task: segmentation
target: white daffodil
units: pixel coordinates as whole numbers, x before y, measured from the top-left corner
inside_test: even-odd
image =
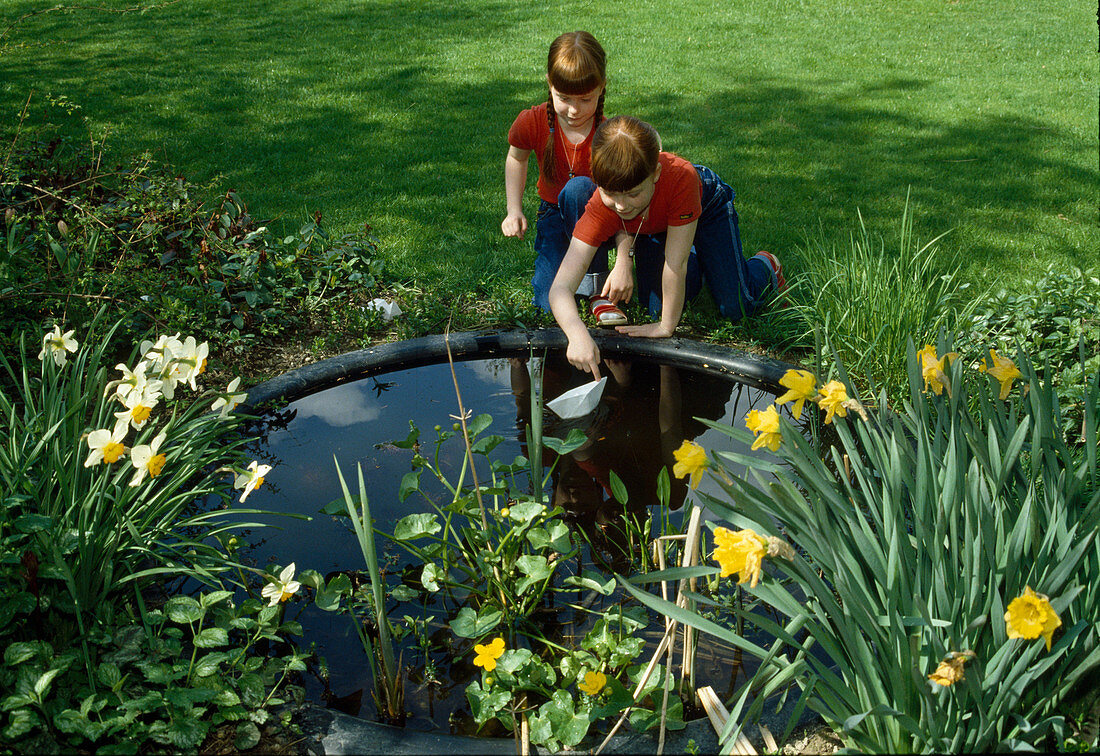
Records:
[[[93,431],[87,435],[86,439],[90,452],[84,464],[85,468],[102,463],[112,464],[125,454],[126,449],[123,443],[128,427],[126,423],[118,423],[112,431],[101,429]]]
[[[166,455],[158,451],[166,438],[166,434],[162,432],[155,437],[149,445],[142,444],[132,447],[130,457],[132,463],[136,471],[129,484],[131,486],[137,486],[142,482],[147,474],[154,478],[160,474],[166,462]]]
[[[173,336],[160,335],[156,342],[143,341],[140,346],[143,361],[149,364],[153,376],[162,382],[161,390],[166,399],[170,401],[174,398],[174,389],[183,377],[183,373],[177,361],[177,355],[184,349],[178,333]]]
[[[260,487],[264,481],[264,476],[273,468],[269,465],[265,464],[260,464],[254,460],[248,465],[248,471],[237,475],[233,487],[236,489],[244,489],[239,499],[242,504],[251,492]]]
[[[160,396],[159,392],[145,390],[139,391],[135,388],[128,393],[120,400],[126,410],[122,412],[113,413],[120,423],[130,423],[136,430],[142,430],[150,416],[152,410],[158,403]]]
[[[44,360],[47,355],[51,356],[58,367],[64,366],[67,358],[67,352],[75,352],[78,346],[77,341],[71,337],[75,330],[70,330],[62,334],[59,326],[55,325],[52,330],[43,336],[42,349],[38,356],[39,361]]]
[[[275,606],[279,603],[287,601],[300,587],[300,582],[293,580],[295,569],[295,563],[291,563],[280,572],[278,579],[264,586],[260,594],[269,601],[269,606]]]
[[[209,347],[207,342],[197,343],[194,337],[188,336],[184,342],[181,350],[177,355],[178,364],[180,368],[180,381],[188,383],[192,390],[197,390],[196,379],[206,368]]]
[[[112,390],[117,398],[124,403],[128,396],[135,392],[139,394],[145,393],[152,394],[159,398],[161,391],[162,383],[159,379],[146,377],[146,371],[150,368],[150,363],[141,360],[133,370],[123,363],[116,364],[116,369],[122,373],[122,378],[108,383],[104,392],[105,397],[111,394]]]
[[[218,398],[214,400],[211,407],[211,411],[219,411],[219,418],[223,419],[248,397],[246,392],[235,393],[240,383],[240,376],[232,380],[228,385],[225,392],[218,394]]]

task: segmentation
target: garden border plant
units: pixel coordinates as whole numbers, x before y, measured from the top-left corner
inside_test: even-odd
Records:
[[[230,530],[257,525],[240,517],[256,510],[228,507],[231,485],[241,490],[240,503],[262,482],[263,470],[254,462],[245,469],[237,406],[245,396],[235,379],[224,391],[197,392],[209,345],[176,335],[142,343],[111,381],[108,365],[119,323],[98,334],[99,318],[79,340],[57,325],[44,334],[36,362],[24,345],[14,362],[0,354],[7,380],[0,384],[0,479],[5,489],[0,519],[0,641],[4,646],[0,727],[8,746],[28,750],[91,747],[107,752],[134,753],[149,742],[192,750],[217,726],[234,722],[239,747],[253,746],[285,694],[300,698],[287,676],[303,669],[302,655],[279,641],[302,630],[294,623],[281,622],[281,607],[249,599],[237,605],[218,577],[232,567],[247,569],[232,559]],[[189,578],[215,589],[198,595],[159,595],[152,587],[172,578]]]
[[[1095,675],[1100,663],[1097,572],[1100,568],[1100,474],[1095,406],[1100,402],[1100,374],[1085,377],[1084,443],[1068,446],[1061,428],[1059,395],[1021,348],[1015,363],[992,352],[979,367],[991,380],[955,361],[946,341],[908,352],[910,399],[899,411],[847,398],[852,386],[846,375],[818,389],[812,373],[777,401],[818,401],[838,434],[824,457],[772,410],[747,420],[756,443],[774,447],[784,465],[723,453],[710,466],[728,498],[704,497],[705,505],[739,530],[715,529],[715,555],[723,574],[738,574],[742,588],[783,614],[781,623],[747,611],[737,616],[779,639],[770,652],[749,645],[728,629],[634,589],[640,599],[675,618],[733,642],[764,660],[759,673],[740,691],[727,732],[733,733],[752,721],[767,697],[793,684],[801,691],[799,703],[820,713],[850,747],[877,752],[950,752],[1037,747],[1073,742],[1072,717],[1086,714],[1087,700],[1077,712],[1071,695],[1096,698]],[[760,534],[778,531],[796,546],[793,552],[773,550]],[[749,465],[756,483],[728,476],[727,462]],[[725,432],[749,440],[745,431],[728,427]],[[793,578],[794,591],[775,578]]]

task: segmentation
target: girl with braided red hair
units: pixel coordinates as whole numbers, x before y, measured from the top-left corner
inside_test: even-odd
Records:
[[[530,154],[537,151],[539,171],[537,186],[540,204],[536,219],[535,250],[537,254],[532,282],[535,305],[549,312],[549,289],[569,245],[571,229],[594,190],[592,182],[578,182],[567,192],[562,192],[571,179],[591,176],[590,163],[591,141],[597,126],[604,120],[603,109],[606,78],[606,55],[598,41],[586,30],[561,34],[550,46],[547,67],[548,98],[546,102],[523,111],[516,118],[508,133],[509,148],[505,165],[506,216],[501,225],[504,236],[522,239],[529,227],[522,206]],[[586,296],[599,293],[607,274],[609,245],[604,245],[594,257],[587,273],[577,287],[577,293]]]

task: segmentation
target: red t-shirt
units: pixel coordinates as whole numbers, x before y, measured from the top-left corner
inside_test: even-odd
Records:
[[[636,233],[649,234],[664,232],[671,226],[685,225],[699,218],[701,211],[701,185],[697,171],[692,163],[671,153],[661,152],[658,159],[661,169],[648,210],[625,223],[615,212],[604,205],[597,190],[590,199],[581,218],[576,223],[573,235],[586,244],[596,247],[614,236],[618,231],[623,230],[632,235]]]
[[[570,170],[576,176],[591,176],[590,164],[591,142],[594,128],[581,144],[575,145],[568,142],[559,127],[556,131],[555,157],[556,171],[561,180],[552,183],[539,171],[537,191],[540,198],[556,204],[559,193],[569,178]],[[519,149],[533,151],[540,166],[549,133],[547,113],[548,104],[545,102],[523,111],[517,116],[508,133],[508,144]]]

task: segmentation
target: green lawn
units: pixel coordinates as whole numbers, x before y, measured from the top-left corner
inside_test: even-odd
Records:
[[[297,224],[319,209],[334,232],[370,223],[394,274],[436,295],[470,290],[485,298],[521,295],[533,267],[530,243],[502,238],[504,136],[516,112],[544,98],[546,46],[561,31],[584,27],[601,39],[609,58],[608,114],[631,113],[654,123],[669,150],[714,168],[737,190],[745,250],[770,249],[781,255],[810,236],[845,239],[856,226],[857,208],[874,230],[895,230],[910,186],[916,234],[926,239],[952,228],[941,246],[957,254],[970,280],[1015,285],[1047,268],[1100,264],[1096,22],[1092,5],[1075,0],[1035,3],[1016,0],[733,0],[529,3],[503,0],[289,0],[235,3],[184,0],[142,13],[87,10],[35,14],[13,25],[0,45],[0,123],[11,126],[32,91],[32,110],[48,93],[80,105],[95,138],[106,136],[109,154],[149,150],[196,182],[221,175],[220,187],[238,189],[255,214]],[[54,6],[54,0],[6,0],[0,12],[0,33],[24,14]],[[528,188],[528,216],[533,222],[534,192]]]

